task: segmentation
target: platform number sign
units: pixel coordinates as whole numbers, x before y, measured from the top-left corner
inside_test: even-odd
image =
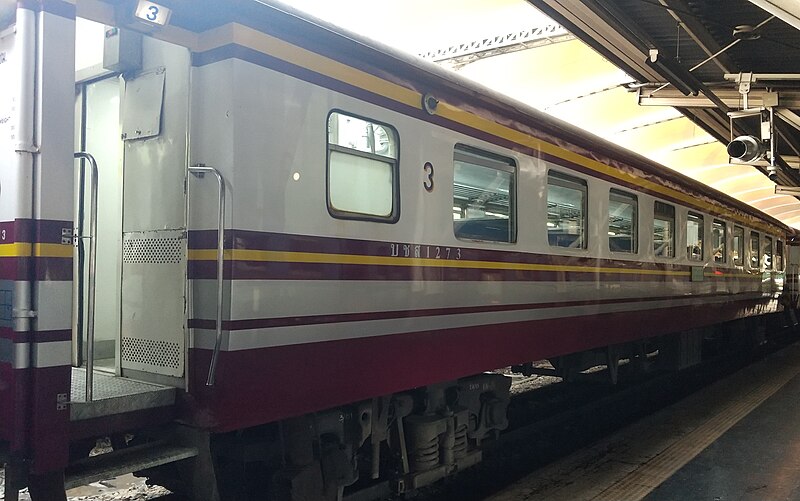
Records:
[[[168,22],[172,10],[152,2],[144,0],[139,0],[135,13],[135,17],[146,22],[162,26],[166,25]]]

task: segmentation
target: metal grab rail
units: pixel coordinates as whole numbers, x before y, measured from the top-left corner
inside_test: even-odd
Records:
[[[207,173],[213,174],[216,178],[218,183],[218,216],[217,249],[217,300],[216,323],[216,334],[215,345],[206,382],[206,386],[213,386],[215,383],[215,376],[218,358],[221,347],[222,335],[223,300],[224,278],[224,234],[225,212],[225,183],[222,174],[214,167],[200,166],[190,166],[188,171],[196,175],[201,175]]]
[[[75,241],[77,246],[82,239],[90,239],[89,254],[88,295],[86,311],[87,317],[87,338],[86,351],[87,349],[85,400],[90,403],[93,399],[94,334],[96,277],[97,216],[98,169],[96,160],[91,154],[84,152],[75,152],[74,158],[88,161],[91,167],[90,190],[89,235],[84,235],[84,223],[79,211]],[[82,182],[79,191],[78,207],[83,207],[85,200],[85,190]],[[80,162],[80,179],[84,181],[86,166],[85,162]],[[83,275],[81,268],[81,281]]]

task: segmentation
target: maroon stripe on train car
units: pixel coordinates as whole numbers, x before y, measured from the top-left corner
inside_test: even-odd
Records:
[[[49,257],[36,257],[33,261],[35,272],[35,280],[40,281],[73,281],[73,258]]]
[[[71,239],[73,228],[73,222],[64,220],[45,220],[17,219],[13,221],[4,221],[0,222],[0,244],[25,242],[26,243],[51,243],[71,245],[71,242],[65,243],[64,238]]]
[[[64,330],[35,331],[21,332],[14,331],[12,327],[0,327],[0,339],[8,339],[15,343],[34,342],[44,342],[67,341],[71,340],[72,336],[72,332],[68,329]],[[0,315],[5,315],[5,312]]]
[[[585,271],[522,270],[481,268],[462,268],[427,266],[406,266],[359,264],[302,263],[252,261],[229,261],[224,272],[225,279],[240,280],[360,280],[383,281],[473,281],[494,282],[498,281],[595,282],[601,283],[618,282],[644,282],[683,283],[691,280],[688,272],[684,277],[661,274],[627,273],[608,271],[598,272],[588,265]],[[188,273],[190,279],[214,279],[216,275],[216,264],[212,261],[190,261]],[[706,276],[707,281],[737,283],[759,281],[761,276],[737,277],[723,274]]]
[[[223,330],[231,331],[266,328],[366,321],[470,314],[475,313],[483,313],[536,310],[554,308],[566,308],[596,305],[632,304],[649,302],[687,299],[687,296],[665,296],[659,297],[574,301],[522,304],[491,305],[467,307],[375,312],[269,318],[249,319],[223,321]],[[188,323],[189,328],[214,329],[216,325],[214,320],[208,319],[190,319]],[[699,294],[691,298],[703,301],[710,299],[727,297],[733,300],[745,300],[730,294]],[[749,299],[753,299],[753,293],[746,293]],[[668,308],[671,306],[659,306],[659,308]]]
[[[0,258],[0,280],[27,280],[34,279],[40,281],[72,281],[73,269],[72,257],[60,257],[8,256]],[[0,244],[25,243],[37,244],[35,243],[55,244],[71,246],[72,222],[60,220],[43,220],[17,219],[17,220],[0,222]]]
[[[31,396],[30,445],[34,459],[31,465],[31,472],[38,474],[58,470],[65,467],[68,463],[69,457],[69,406],[58,407],[58,395],[64,395],[67,400],[70,395],[71,369],[69,365],[55,367],[37,368],[32,368],[32,387],[34,391]]]
[[[670,202],[686,206],[686,202],[587,168],[566,160],[459,123],[434,115],[429,115],[418,107],[411,107],[379,95],[248,48],[235,44],[230,44],[204,52],[193,54],[193,65],[198,67],[231,58],[241,59],[300,79],[377,105],[515,151],[537,158],[541,158],[557,165],[642,192]],[[667,172],[662,166],[659,173],[645,172],[609,158],[598,158],[596,146],[590,151],[576,146],[566,145],[556,137],[551,137],[529,125],[532,119],[536,121],[535,117],[525,116],[522,122],[507,123],[505,116],[498,116],[496,121],[507,125],[514,129],[546,141],[577,152],[623,171],[659,184],[669,184],[673,189],[696,196],[713,205],[716,200],[703,193],[687,191],[684,186],[693,181],[686,179],[674,179],[675,175]],[[756,218],[752,213],[744,211],[733,201],[733,207],[728,206],[749,221],[771,219],[767,217]],[[722,210],[700,209],[715,216],[726,217]],[[618,152],[606,151],[606,155],[613,155]],[[638,163],[650,161],[641,157]]]
[[[280,7],[264,6],[241,0],[230,0],[236,7],[229,6],[223,9],[216,4],[205,5],[202,12],[214,12],[214,16],[200,16],[193,12],[185,12],[173,22],[199,33],[230,22],[237,22],[352,67],[421,93],[431,93],[438,98],[457,106],[474,111],[481,116],[610,165],[615,168],[658,183],[671,185],[683,192],[711,203],[723,203],[748,220],[766,222],[786,231],[792,230],[776,219],[761,213],[724,193],[715,190],[639,155],[586,132],[571,124],[554,118],[529,106],[498,94],[487,88],[456,75],[447,75],[445,71],[431,63],[418,62],[400,52],[369,40],[358,41],[360,36],[343,32],[339,28],[317,19],[306,19],[307,14],[286,12]],[[210,55],[215,49],[195,58],[195,65],[208,64],[214,60]]]
[[[53,257],[0,257],[0,280],[27,280],[32,278],[38,281],[71,281],[73,278],[73,262],[72,258]]]
[[[241,250],[262,250],[392,257],[414,256],[418,253],[421,258],[450,257],[449,261],[458,261],[453,257],[460,255],[462,261],[487,261],[494,262],[613,268],[624,270],[690,271],[693,266],[666,262],[647,262],[617,259],[602,259],[579,256],[566,256],[453,246],[396,243],[342,238],[287,234],[232,229],[225,232],[225,248]],[[586,280],[586,272],[563,272],[508,270],[439,268],[432,266],[343,265],[316,263],[298,263],[228,260],[225,266],[225,277],[237,279],[254,279],[321,278],[323,269],[340,270],[332,277],[347,279],[383,279],[391,274],[396,281],[406,279],[401,274],[412,274],[412,279],[437,280],[456,272],[459,280],[476,280],[476,272],[483,276],[490,272],[495,279],[498,272],[520,280],[532,273],[545,273],[558,274],[556,279],[562,279],[564,273],[571,274],[569,279]],[[189,233],[189,249],[207,249],[216,247],[216,230],[197,230]],[[216,266],[213,261],[190,260],[189,265],[189,278],[216,278]],[[704,270],[715,279],[738,280],[761,277],[754,272],[751,277],[732,277],[731,273],[742,273],[734,268],[707,265]],[[629,273],[619,280],[640,280]],[[373,276],[372,270],[384,269]],[[432,278],[421,277],[421,272]],[[463,245],[476,245],[473,241]],[[608,273],[602,273],[605,278],[609,278]],[[663,277],[648,280],[663,280]],[[359,268],[367,271],[358,273]]]
[[[669,308],[660,310],[605,314],[564,319],[552,319],[342,340],[220,353],[215,387],[204,386],[211,350],[190,349],[191,396],[184,408],[185,416],[197,425],[219,431],[228,431],[316,411],[347,403],[474,374],[482,371],[662,334],[719,323],[756,313],[755,309],[768,303],[756,301],[733,301],[728,303]]]
[[[0,363],[0,439],[9,443],[12,452],[23,451],[27,446],[29,421],[26,417],[27,399],[29,392],[31,375],[29,370],[23,369],[13,369],[10,363]]]
[[[631,269],[688,272],[693,266],[704,266],[706,272],[725,275],[741,272],[733,268],[713,265],[705,266],[701,263],[694,265],[687,265],[663,261],[645,262],[632,260],[597,258],[585,256],[569,256],[468,247],[481,244],[467,240],[458,245],[451,246],[414,243],[376,241],[334,237],[318,236],[231,229],[225,231],[225,248],[240,250],[260,250],[319,253],[395,257],[414,257],[419,247],[419,258],[435,258],[438,253],[444,258],[449,254],[452,262],[457,252],[461,252],[461,260],[573,266],[602,267],[613,267],[623,269]],[[216,230],[191,230],[188,237],[188,245],[190,250],[207,250],[216,248]],[[552,247],[555,252],[561,249]],[[195,263],[203,263],[195,259]],[[760,276],[754,272],[753,276]]]
[[[233,58],[242,60],[289,75],[304,81],[422,120],[519,153],[546,160],[560,166],[627,187],[640,192],[645,192],[675,203],[686,205],[686,203],[639,186],[587,168],[560,158],[520,144],[436,115],[430,116],[420,108],[408,106],[383,96],[343,82],[237,44],[230,44],[204,52],[193,54],[193,65],[198,67]],[[536,130],[526,127],[522,131],[537,138]]]

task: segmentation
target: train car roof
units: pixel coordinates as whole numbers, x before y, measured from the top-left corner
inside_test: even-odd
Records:
[[[422,59],[339,27],[278,1],[269,0],[159,0],[161,4],[173,10],[170,24],[199,34],[234,22],[278,37],[286,41],[351,66],[389,78],[423,94],[430,93],[496,121],[523,130],[535,129],[549,136],[544,139],[557,144],[567,144],[586,150],[581,154],[602,155],[602,160],[623,171],[640,171],[653,180],[676,185],[710,202],[720,203],[779,227],[788,233],[798,232],[780,221],[732,197],[634,152],[621,147],[568,123]],[[118,6],[129,5],[123,0],[107,0],[106,3]]]

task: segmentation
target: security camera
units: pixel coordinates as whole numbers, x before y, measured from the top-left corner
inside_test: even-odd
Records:
[[[727,151],[730,157],[737,159],[745,163],[757,160],[765,156],[767,149],[765,143],[761,140],[753,136],[740,136],[731,141],[727,146]]]
[[[770,180],[774,182],[776,182],[778,177],[777,172],[777,167],[773,165],[771,165],[767,167],[767,175]]]

